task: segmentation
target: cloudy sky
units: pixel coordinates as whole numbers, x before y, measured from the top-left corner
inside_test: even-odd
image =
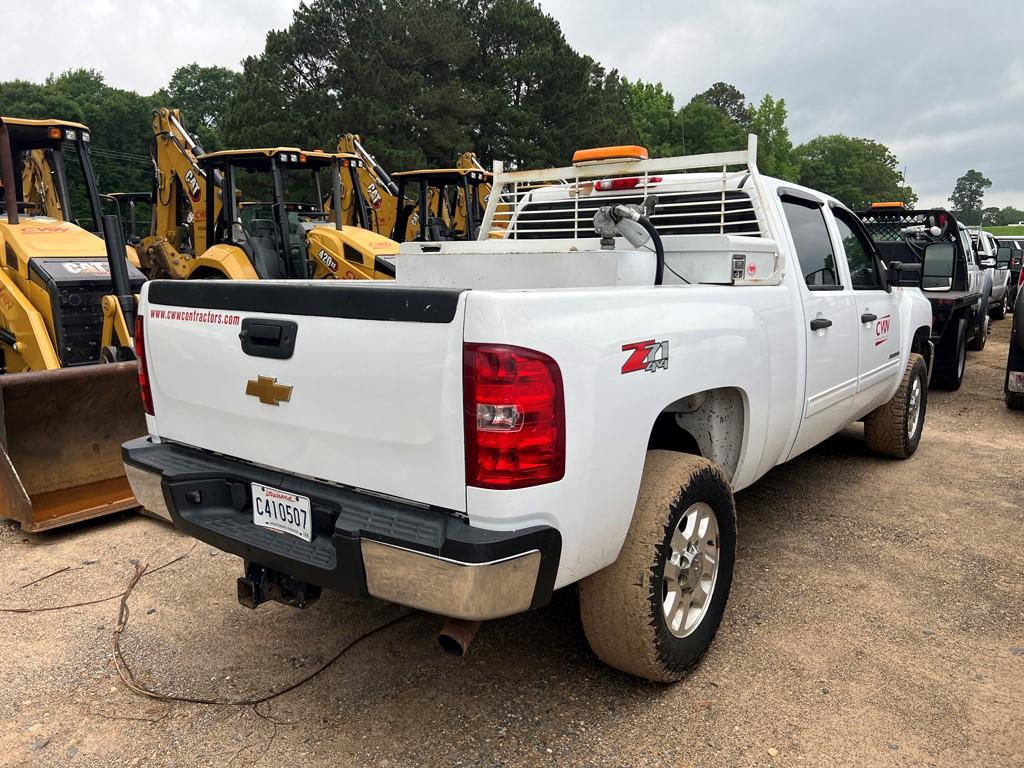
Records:
[[[958,175],[977,167],[994,181],[985,204],[1024,207],[1024,0],[720,0],[588,0],[541,0],[542,7],[559,20],[571,45],[631,78],[663,82],[680,104],[718,79],[733,83],[754,102],[766,93],[786,99],[795,144],[820,134],[837,133],[876,139],[888,145],[907,167],[908,179],[924,203],[943,204]],[[11,3],[4,11],[7,28],[17,33],[6,39],[3,78],[35,79],[81,65],[102,71],[110,84],[148,93],[165,84],[174,68],[192,61],[236,67],[244,56],[261,51],[267,29],[287,26],[294,0],[177,0],[167,3],[114,0],[44,0],[33,3]],[[41,48],[41,40],[61,41]]]

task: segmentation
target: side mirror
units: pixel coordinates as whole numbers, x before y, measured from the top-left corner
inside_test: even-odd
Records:
[[[899,261],[893,261],[888,264],[889,276],[889,284],[894,286],[905,287],[921,287],[922,278],[921,265],[916,263],[906,263]]]
[[[995,268],[997,264],[996,260],[992,258],[987,258],[980,261],[979,264],[982,268]]]
[[[1000,268],[1004,268],[1009,266],[1012,260],[1013,250],[1009,245],[1002,245],[998,247],[996,259],[996,266]]]
[[[952,288],[956,254],[955,247],[952,243],[945,242],[929,243],[925,249],[921,269],[922,278],[921,285],[923,290],[939,292],[949,292]]]

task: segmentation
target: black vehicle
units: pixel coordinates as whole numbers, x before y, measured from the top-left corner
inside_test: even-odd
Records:
[[[910,210],[899,204],[883,203],[859,214],[885,262],[921,264],[926,245],[938,242],[953,244],[952,278],[938,278],[938,282],[932,282],[926,277],[922,287],[933,308],[932,342],[935,348],[932,382],[939,388],[957,390],[961,385],[966,365],[966,352],[969,345],[976,349],[983,345],[988,328],[987,296],[983,296],[971,274],[972,255],[966,250],[970,245],[961,234],[961,228],[953,215],[944,209]]]
[[[1024,410],[1024,297],[1024,292],[1018,291],[1017,300],[1014,307],[1013,319],[1004,385],[1004,397],[1007,407],[1014,410]]]

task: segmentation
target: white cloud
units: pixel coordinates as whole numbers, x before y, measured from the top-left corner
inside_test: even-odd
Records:
[[[238,68],[243,57],[262,51],[267,30],[286,27],[297,0],[175,0],[157,3],[134,0],[49,0],[45,2],[4,2],[4,64],[2,78],[40,81],[50,74],[78,68],[90,68],[102,72],[108,84],[148,94],[166,85],[175,68],[193,62]]]
[[[1024,32],[1024,4],[1017,0],[902,2],[898,0],[638,0],[540,0],[542,7],[558,19],[571,45],[632,79],[662,81],[681,104],[716,80],[730,81],[756,102],[766,93],[786,99],[794,142],[834,132],[877,139],[891,147],[909,168],[909,180],[924,200],[942,203],[959,175],[973,166],[994,180],[986,201],[1024,205]],[[109,84],[148,93],[165,85],[176,67],[192,62],[238,67],[242,58],[261,52],[267,31],[286,27],[299,0],[177,0],[159,3],[122,0],[49,0],[4,3],[5,51],[3,77],[41,81],[49,74],[83,66],[101,71]]]
[[[633,2],[582,3],[577,0],[540,0],[542,7],[560,21],[570,44],[630,78],[663,82],[681,104],[717,80],[733,83],[756,103],[765,92],[786,99],[794,143],[822,134],[839,133],[878,140],[893,149],[908,168],[908,180],[924,201],[943,205],[958,176],[973,166],[994,180],[985,200],[987,204],[1024,204],[1024,3],[1015,0],[904,2],[889,0],[733,0],[717,3],[688,0],[637,0]]]

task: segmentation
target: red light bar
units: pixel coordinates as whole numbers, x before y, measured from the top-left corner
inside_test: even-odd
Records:
[[[599,191],[605,191],[633,189],[642,186],[648,186],[662,182],[662,177],[657,176],[648,177],[645,185],[643,177],[625,177],[601,180],[595,183],[595,189]]]

